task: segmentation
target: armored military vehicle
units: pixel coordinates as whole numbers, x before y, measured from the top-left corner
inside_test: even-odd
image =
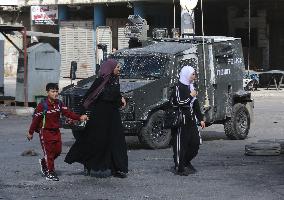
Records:
[[[190,65],[196,69],[198,76],[198,80],[196,84],[200,105],[206,117],[206,125],[217,124],[223,124],[225,133],[229,139],[245,139],[249,132],[250,126],[253,116],[253,101],[250,93],[243,90],[243,84],[244,62],[242,48],[240,39],[228,37],[217,37],[198,37],[183,39],[162,39],[146,47],[120,50],[110,56],[118,61],[121,65],[121,73],[120,80],[121,92],[127,100],[127,107],[121,111],[121,116],[123,121],[124,129],[126,135],[137,135],[139,139],[146,147],[154,149],[168,146],[171,139],[171,130],[164,128],[165,121],[164,120],[165,114],[170,107],[169,99],[173,86],[177,83],[180,70],[184,65]],[[77,85],[69,86],[63,89],[62,94],[64,102],[75,112],[79,112],[82,97],[95,78],[95,75],[85,80],[79,81]],[[75,137],[77,132],[73,130]]]

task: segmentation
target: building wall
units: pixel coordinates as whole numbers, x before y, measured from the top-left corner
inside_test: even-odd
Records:
[[[4,0],[0,0],[0,5],[3,6],[17,6],[18,4],[18,0],[8,0],[10,1]]]
[[[284,71],[284,53],[283,55],[284,49],[284,12],[283,14],[284,6],[284,2],[277,1],[273,1],[270,6],[267,6],[267,16],[268,26],[267,33],[269,37],[270,53],[270,68],[273,69],[280,69]]]
[[[284,22],[284,15],[283,11],[284,7],[284,1],[275,0],[267,1],[263,0],[251,1],[251,17],[250,30],[251,34],[249,45],[249,28],[248,1],[232,0],[206,0],[204,4],[204,25],[205,35],[223,35],[227,36],[240,37],[242,41],[246,66],[248,65],[248,56],[250,57],[249,64],[251,69],[260,70],[279,69],[284,70],[284,57],[282,53],[284,50],[284,30],[283,26]],[[201,21],[200,2],[196,9],[196,14],[195,14],[197,34],[201,35]],[[251,52],[247,52],[249,48]]]
[[[249,66],[250,69],[261,70],[269,70],[269,38],[267,34],[268,25],[266,20],[267,14],[266,9],[255,9],[251,16],[250,31],[250,39],[249,36],[248,9],[244,9],[241,14],[237,14],[241,11],[236,7],[228,7],[228,15],[229,35],[242,38],[243,47],[244,51],[244,55],[246,66],[250,65]],[[248,61],[248,56],[249,58],[249,64]]]
[[[251,37],[250,52],[248,53],[248,3],[246,0],[204,0],[204,29],[206,35],[220,35],[240,37],[242,38],[244,49],[244,56],[248,64],[247,58],[250,54],[250,67],[261,69],[275,69],[284,68],[284,57],[282,53],[284,48],[284,29],[282,25],[284,22],[284,16],[283,12],[284,6],[284,1],[276,0],[269,1],[265,0],[251,1],[252,14],[251,21]],[[158,27],[171,29],[174,25],[173,16],[173,1],[171,0],[75,0],[19,0],[19,5],[26,9],[31,5],[61,4],[61,6],[65,6],[65,16],[63,20],[94,20],[95,26],[97,22],[94,19],[94,8],[98,5],[103,6],[104,18],[100,25],[106,25],[106,19],[113,22],[113,19],[125,19],[130,14],[140,14],[150,24],[150,28],[148,36],[151,36],[152,27]],[[201,35],[201,22],[200,1],[195,9],[196,31],[197,35]],[[15,11],[14,14],[10,14],[0,13],[0,22],[4,20],[6,22],[13,21],[17,18],[22,20],[22,15],[17,15]],[[176,1],[176,26],[180,28],[180,7],[178,1]],[[58,28],[53,29],[37,26],[39,27],[32,27],[32,30],[40,31],[44,31],[48,30],[53,32],[58,33]],[[50,41],[57,48],[58,41]],[[23,20],[28,22],[24,24],[29,28],[29,20]]]
[[[8,10],[4,10],[0,11],[0,24],[20,25],[19,24],[26,26],[28,30],[30,27],[30,22],[29,24],[30,19],[29,12],[27,12],[27,9],[23,8],[16,8],[18,9]],[[4,74],[6,77],[9,76],[16,76],[18,61],[19,52],[18,51],[9,41],[5,39],[4,46]],[[7,35],[18,47],[22,49],[22,36],[19,32],[14,35],[8,34]],[[5,36],[1,36],[2,39]]]
[[[27,0],[18,0],[18,1],[21,6],[40,5],[46,5],[65,4],[85,4],[102,3],[114,3],[129,2],[129,0]],[[171,3],[174,1],[170,0],[131,0],[131,2],[154,2],[167,3]]]

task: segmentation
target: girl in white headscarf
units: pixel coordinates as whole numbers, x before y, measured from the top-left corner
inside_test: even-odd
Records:
[[[183,118],[183,123],[177,128],[172,129],[173,140],[173,144],[174,160],[175,164],[176,174],[184,176],[191,174],[196,172],[196,169],[192,166],[191,161],[197,154],[198,152],[201,139],[199,133],[197,125],[197,119],[203,129],[205,126],[204,117],[200,109],[199,103],[196,97],[197,93],[194,86],[194,82],[196,78],[195,71],[191,66],[185,66],[181,69],[179,82],[175,88],[173,98],[173,104],[178,107],[179,111],[182,112]]]

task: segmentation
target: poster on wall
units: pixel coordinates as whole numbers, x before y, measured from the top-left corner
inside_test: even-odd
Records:
[[[31,14],[32,24],[35,25],[57,25],[58,23],[58,7],[56,6],[31,6]]]

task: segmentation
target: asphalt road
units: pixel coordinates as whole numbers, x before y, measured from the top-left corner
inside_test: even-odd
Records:
[[[255,100],[255,121],[252,125],[248,139],[240,141],[226,139],[223,130],[223,126],[219,125],[208,127],[202,134],[204,141],[197,156],[192,163],[199,170],[196,174],[185,177],[176,176],[172,172],[173,161],[171,149],[153,150],[147,150],[140,146],[136,137],[127,137],[129,149],[128,153],[129,159],[129,174],[127,179],[85,177],[82,173],[82,168],[81,164],[67,165],[63,160],[70,146],[74,141],[71,132],[67,130],[62,130],[63,146],[63,153],[56,161],[56,168],[60,178],[59,182],[47,181],[41,177],[38,163],[41,153],[38,137],[34,137],[33,141],[29,142],[24,138],[32,117],[10,115],[0,121],[0,199],[15,200],[44,199],[57,199],[122,200],[126,199],[133,200],[173,200],[184,199],[201,200],[205,199],[220,200],[236,199],[249,200],[284,200],[284,155],[278,156],[244,156],[245,145],[263,139],[284,139],[284,110],[283,91],[257,91],[253,93]],[[23,151],[32,149],[40,155],[34,156],[20,156]]]

